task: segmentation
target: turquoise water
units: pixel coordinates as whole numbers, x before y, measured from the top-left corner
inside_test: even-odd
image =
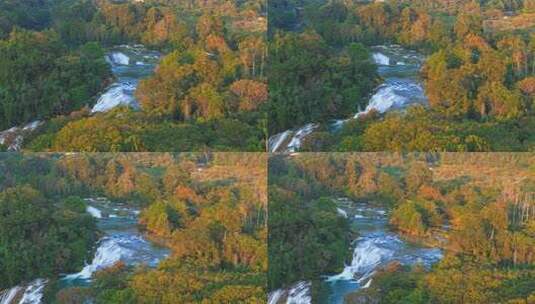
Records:
[[[347,215],[353,229],[359,232],[359,236],[353,242],[352,246],[353,250],[352,260],[348,262],[343,271],[339,274],[325,277],[323,289],[327,294],[328,303],[335,304],[343,304],[344,296],[361,288],[365,288],[373,283],[372,276],[377,269],[392,262],[397,261],[404,265],[412,265],[419,263],[428,268],[442,258],[442,251],[438,248],[428,248],[409,243],[401,239],[396,233],[389,231],[388,226],[388,211],[365,203],[357,203],[345,198],[337,199],[340,209],[344,210]]]

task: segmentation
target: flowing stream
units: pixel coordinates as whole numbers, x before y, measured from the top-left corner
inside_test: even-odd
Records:
[[[352,118],[335,120],[329,123],[328,129],[332,132],[339,130],[344,123],[351,119],[355,119],[373,110],[382,113],[394,110],[399,110],[413,104],[427,104],[427,99],[421,82],[419,78],[419,72],[424,58],[418,53],[414,51],[405,49],[398,45],[390,45],[386,46],[376,46],[372,48],[372,59],[378,66],[378,73],[385,81],[376,88],[375,92],[371,97],[367,106],[364,110],[359,110],[354,114]],[[303,140],[309,135],[318,129],[322,125],[319,123],[310,123],[302,127],[285,131],[274,135],[269,138],[269,152],[294,152],[300,148]]]
[[[121,204],[116,203],[112,203],[105,198],[87,199],[88,205],[87,212],[97,219],[97,224],[99,229],[104,232],[104,236],[98,241],[98,247],[91,262],[86,264],[80,272],[66,275],[61,279],[64,286],[84,286],[90,284],[92,275],[97,271],[113,265],[120,261],[129,266],[142,264],[154,267],[169,254],[168,250],[153,243],[145,238],[139,230],[137,226],[139,211]]]
[[[106,89],[92,109],[92,113],[108,111],[118,106],[128,106],[138,110],[140,107],[134,96],[136,90],[140,79],[150,76],[153,72],[160,58],[160,54],[158,52],[145,49],[142,45],[123,45],[112,48],[106,56],[106,60],[111,66],[112,71],[116,79],[116,81]]]
[[[429,248],[409,243],[403,240],[396,233],[388,231],[388,214],[385,210],[362,203],[356,203],[346,198],[337,198],[339,216],[347,217],[350,221],[352,228],[359,232],[359,237],[352,242],[353,253],[351,262],[345,266],[342,272],[336,275],[324,276],[322,280],[322,289],[326,294],[327,304],[342,304],[346,295],[362,288],[367,288],[373,284],[372,277],[377,269],[385,266],[391,262],[397,261],[404,265],[412,265],[419,263],[425,267],[429,267],[440,260],[443,256],[441,248]],[[282,289],[270,292],[268,304],[311,304],[311,282],[301,281],[286,289]]]
[[[87,212],[97,219],[97,225],[103,235],[97,244],[94,256],[79,272],[60,276],[60,288],[80,286],[90,286],[92,275],[97,271],[111,266],[120,261],[128,266],[139,265],[146,265],[150,267],[155,267],[163,259],[169,255],[169,250],[159,246],[146,239],[138,229],[138,220],[139,210],[117,203],[111,202],[105,198],[93,198],[85,200],[88,204]],[[43,291],[48,281],[44,279],[37,279],[27,284],[23,284],[4,291],[0,291],[0,304],[40,304],[43,296]]]
[[[91,113],[105,112],[109,111],[118,106],[127,106],[137,110],[140,106],[134,95],[140,80],[149,76],[153,73],[160,59],[161,54],[156,51],[147,50],[143,45],[122,45],[111,48],[107,53],[105,59],[111,67],[112,72],[115,78],[115,82],[106,88],[104,92],[100,95],[96,103],[91,109]],[[0,132],[0,145],[5,145],[8,151],[18,151],[21,149],[24,139],[28,134],[33,132],[43,125],[43,121],[37,120],[21,126],[16,126]]]

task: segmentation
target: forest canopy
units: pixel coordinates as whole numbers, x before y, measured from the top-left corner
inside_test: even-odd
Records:
[[[275,207],[269,213],[276,226],[269,232],[270,248],[270,261],[287,261],[280,269],[278,263],[269,271],[269,291],[286,288],[299,281],[312,281],[311,297],[321,302],[322,290],[318,280],[350,263],[344,252],[349,246],[344,239],[360,234],[341,224],[346,218],[337,214],[335,199],[346,196],[350,202],[382,207],[387,215],[391,231],[396,233],[409,242],[443,249],[444,257],[434,267],[427,268],[417,263],[413,266],[403,265],[401,260],[377,268],[369,287],[349,294],[345,298],[345,303],[484,303],[495,301],[502,303],[529,303],[534,297],[535,276],[533,272],[535,236],[533,232],[534,216],[534,193],[533,155],[520,153],[423,153],[419,154],[365,153],[303,153],[290,156],[271,156],[270,161],[270,199]],[[309,212],[308,219],[324,218],[323,225],[307,225],[300,221],[303,212]],[[319,263],[316,254],[326,257],[337,257],[323,264]],[[308,237],[294,239],[295,231]],[[318,244],[322,244],[319,249],[302,250]],[[294,252],[301,252],[301,256],[290,258]],[[318,241],[310,236],[316,235],[324,237]]]
[[[26,154],[0,153],[0,246],[2,250],[0,254],[0,290],[39,278],[46,278],[45,299],[46,303],[72,303],[73,299],[103,303],[173,303],[209,301],[213,303],[266,303],[267,241],[267,176],[265,155],[258,154],[222,153],[188,153],[178,154],[164,153]],[[146,266],[132,267],[121,262],[96,272],[90,286],[64,287],[59,280],[64,274],[79,271],[94,254],[94,246],[103,233],[96,226],[96,221],[86,210],[87,204],[82,198],[103,197],[113,202],[140,209],[139,225],[147,237],[168,248],[171,254],[154,268]]]
[[[531,130],[534,123],[533,112],[534,96],[530,88],[535,70],[535,37],[533,33],[533,1],[386,1],[367,3],[360,1],[270,1],[269,41],[270,59],[268,74],[270,94],[269,131],[272,136],[313,123],[319,124],[310,135],[306,135],[298,148],[302,151],[532,151],[534,143]],[[396,90],[415,90],[414,86],[401,87],[395,82],[404,77],[403,63],[388,63],[393,70],[399,64],[397,75],[386,77],[393,85],[383,79],[385,66],[374,65],[371,54],[377,55],[377,45],[387,46],[398,45],[409,51],[416,51],[425,57],[422,69],[416,72],[416,82],[422,83],[427,99],[424,110],[393,110],[389,113],[369,111],[355,117],[373,101],[384,104],[404,102],[406,95],[396,96]],[[349,61],[343,58],[352,53]],[[507,141],[499,134],[507,134]]]
[[[39,120],[45,121],[36,131],[25,129],[3,141],[5,148],[45,151],[190,151],[213,149],[220,150],[258,151],[265,150],[267,85],[266,73],[267,49],[265,45],[265,4],[261,1],[226,2],[182,1],[118,1],[60,0],[62,1],[2,2],[0,13],[0,51],[8,56],[0,57],[0,130],[6,129]],[[143,130],[136,130],[134,135],[123,134],[110,138],[92,135],[94,125],[98,125],[104,133],[117,127],[113,116],[88,111],[117,78],[116,72],[111,71],[108,56],[114,46],[139,44],[149,49],[159,51],[162,57],[153,74],[142,78],[134,90],[142,110],[128,109],[128,115],[137,117],[131,121],[121,123],[121,128],[136,129],[143,124]],[[163,146],[154,146],[149,137],[158,137]],[[174,137],[168,136],[175,131],[182,133]],[[22,142],[17,144],[18,135],[23,135]],[[245,140],[234,140],[241,135]],[[176,142],[178,137],[185,140]]]

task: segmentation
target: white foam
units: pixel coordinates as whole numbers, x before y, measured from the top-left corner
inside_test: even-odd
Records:
[[[271,136],[268,141],[268,147],[270,152],[277,152],[284,141],[287,139],[291,132],[292,131],[288,130],[287,131]]]
[[[139,106],[136,100],[133,96],[136,86],[130,83],[115,83],[99,98],[96,104],[92,109],[92,113],[99,112],[106,112],[116,107],[121,106],[129,106],[133,108],[138,108]]]
[[[20,286],[16,286],[10,289],[6,290],[0,292],[0,304],[16,304],[12,301],[16,298],[20,296],[20,300],[16,303],[21,304],[40,304],[42,300],[44,287],[49,280],[41,279],[37,279],[26,285]]]
[[[340,208],[337,208],[337,210],[338,214],[342,216],[343,217],[347,218],[348,216],[347,212],[344,210]]]
[[[391,82],[383,84],[378,88],[376,92],[371,98],[369,103],[364,111],[361,111],[355,114],[354,118],[358,118],[362,115],[366,114],[373,110],[380,113],[384,113],[393,109],[400,109],[414,102],[426,99],[423,93],[423,89],[420,84],[407,81],[391,81]]]
[[[311,294],[311,290],[312,283],[305,281],[301,281],[297,283],[286,289],[279,289],[268,294],[268,304],[308,304],[312,303]],[[285,298],[286,299],[285,303],[280,301]]]
[[[102,218],[102,212],[98,209],[94,207],[90,206],[87,206],[86,209],[86,211],[92,215],[93,217],[98,218]]]
[[[125,54],[121,52],[114,52],[109,55],[109,59],[112,63],[120,65],[129,65],[130,63],[130,58]]]
[[[285,294],[285,290],[281,289],[278,289],[268,294],[268,304],[278,304],[278,303],[283,295]]]
[[[111,238],[106,238],[102,240],[99,246],[91,264],[87,265],[78,273],[68,275],[64,278],[69,280],[80,279],[90,279],[93,273],[99,270],[109,267],[113,265],[117,262],[121,260],[121,258],[131,256],[132,252],[120,246],[120,245],[115,239]]]
[[[22,288],[23,287],[17,286],[13,287],[13,288],[6,290],[0,292],[0,304],[10,304],[17,295]]]
[[[19,303],[20,304],[37,304],[41,303],[43,295],[43,291],[45,286],[47,282],[47,280],[43,279],[37,279],[32,282],[29,285],[24,292],[24,293]]]
[[[288,292],[288,294],[286,304],[307,304],[311,303],[311,291],[310,293],[311,284],[310,282],[302,281],[293,286]]]
[[[315,129],[319,127],[319,125],[314,123],[310,123],[302,127],[295,132],[290,142],[287,147],[287,151],[290,152],[294,152],[300,148],[305,137],[306,137],[312,133]]]
[[[43,124],[42,121],[37,120],[22,126],[16,126],[4,131],[0,132],[0,145],[6,145],[7,150],[12,152],[16,151],[20,151],[22,144],[24,140],[24,136],[28,133],[33,131]]]
[[[400,240],[396,238],[383,235],[378,237],[364,237],[357,240],[357,245],[354,250],[351,264],[345,266],[343,271],[339,274],[328,277],[327,281],[346,280],[355,280],[370,276],[373,271],[382,263],[389,260],[394,254],[396,250],[391,246],[396,246],[400,244]]]
[[[377,65],[381,65],[386,66],[390,65],[390,58],[382,53],[378,52],[376,52],[372,54],[372,57],[374,61]]]

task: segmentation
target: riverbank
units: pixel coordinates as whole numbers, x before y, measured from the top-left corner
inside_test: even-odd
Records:
[[[294,152],[299,150],[303,145],[306,139],[317,133],[325,132],[335,134],[347,123],[356,120],[373,112],[383,114],[392,111],[399,111],[416,104],[427,106],[427,100],[422,83],[419,77],[419,72],[424,60],[424,56],[416,51],[407,49],[397,45],[380,45],[371,47],[371,59],[377,66],[378,73],[382,81],[371,96],[365,109],[355,109],[355,114],[348,118],[340,118],[327,123],[312,122],[302,127],[292,129],[270,136],[268,148],[270,152]]]
[[[361,200],[355,201],[345,197],[339,197],[334,199],[337,203],[339,216],[347,218],[350,223],[349,235],[353,239],[350,258],[340,273],[336,274],[326,274],[317,278],[318,282],[302,281],[288,287],[270,292],[268,304],[287,304],[298,303],[303,304],[312,303],[312,296],[317,297],[319,301],[331,304],[343,304],[346,296],[360,290],[370,287],[373,283],[373,276],[381,269],[394,262],[407,266],[419,264],[428,269],[442,258],[443,254],[440,248],[404,238],[405,237],[390,230],[388,222],[389,211],[375,203],[369,203]]]
[[[353,227],[361,234],[354,242],[353,256],[351,261],[340,274],[328,277],[325,283],[330,291],[328,298],[329,303],[342,304],[346,295],[360,289],[366,288],[373,284],[373,276],[377,270],[396,260],[403,265],[421,264],[425,267],[429,267],[441,259],[442,253],[440,249],[423,247],[418,244],[406,242],[396,233],[389,230],[388,225],[388,211],[382,208],[372,207],[365,203],[352,203],[346,211]],[[346,199],[344,205],[348,205]]]
[[[98,95],[87,101],[88,110],[79,109],[65,116],[67,121],[73,121],[77,119],[89,117],[102,113],[108,112],[117,107],[123,106],[131,108],[135,110],[140,110],[140,106],[134,95],[140,80],[150,76],[154,71],[162,55],[158,51],[150,50],[139,44],[133,45],[119,45],[108,48],[104,58],[108,64],[112,74],[113,78],[106,80],[105,89]],[[14,152],[19,151],[27,144],[40,135],[51,132],[58,132],[58,121],[53,116],[48,119],[44,120],[37,120],[21,126],[15,126],[7,130],[0,131],[0,147],[4,147],[8,151]]]
[[[151,238],[147,238],[145,233],[139,230],[138,219],[140,211],[130,206],[126,203],[113,202],[104,197],[98,197],[85,199],[87,205],[86,212],[96,219],[99,232],[99,240],[94,244],[93,257],[78,273],[64,274],[56,278],[50,278],[46,279],[40,278],[26,284],[19,285],[0,293],[0,304],[40,304],[47,297],[55,298],[56,294],[68,288],[87,288],[91,286],[94,273],[112,266],[119,262],[128,267],[145,265],[151,268],[156,267],[158,263],[169,255],[170,251],[159,243],[153,242]]]

